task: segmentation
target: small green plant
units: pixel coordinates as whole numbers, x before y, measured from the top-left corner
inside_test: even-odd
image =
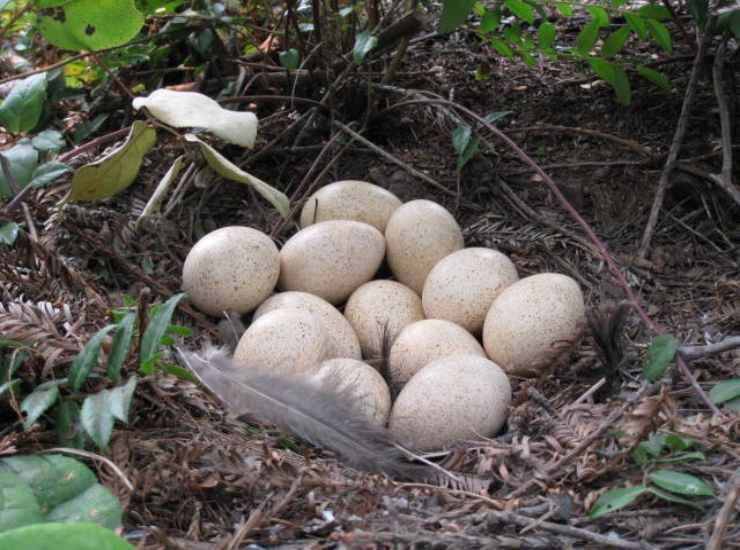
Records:
[[[735,378],[723,381],[716,384],[710,391],[709,396],[713,403],[720,405],[726,410],[731,411],[736,411],[740,412],[740,378]]]

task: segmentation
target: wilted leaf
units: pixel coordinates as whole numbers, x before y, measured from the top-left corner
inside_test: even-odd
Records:
[[[140,121],[135,121],[125,143],[100,160],[86,165],[78,169],[73,176],[70,201],[92,201],[112,197],[132,184],[136,179],[144,157],[156,142],[156,133],[155,129]]]
[[[105,449],[109,443],[113,428],[114,422],[114,418],[110,406],[109,391],[103,390],[97,393],[87,396],[83,403],[80,418],[82,427],[100,449]]]
[[[23,550],[135,550],[134,546],[119,537],[112,531],[93,523],[40,523],[21,527],[0,533],[0,548]]]
[[[740,378],[734,378],[717,383],[709,392],[709,396],[713,403],[720,404],[734,399],[740,396]]]
[[[377,46],[378,39],[368,31],[364,31],[356,35],[355,43],[353,49],[353,59],[356,65],[361,65],[368,53]]]
[[[59,396],[59,390],[57,386],[53,386],[45,389],[36,389],[21,402],[21,409],[26,415],[24,422],[24,429],[28,430],[38,419],[42,415],[55,404]]]
[[[105,337],[110,331],[117,327],[111,324],[98,331],[90,340],[79,354],[75,358],[70,369],[69,380],[71,388],[75,391],[79,391],[92,369],[97,363],[100,348]]]
[[[465,22],[473,7],[475,0],[444,0],[439,27],[440,32],[445,33],[453,31],[460,25]]]
[[[657,470],[650,473],[648,477],[654,483],[660,487],[671,492],[685,495],[696,496],[713,496],[714,493],[711,487],[702,480],[692,475],[670,470]]]
[[[36,126],[41,116],[46,95],[46,73],[30,76],[17,82],[12,88],[10,92],[0,105],[0,126],[4,126],[10,133],[28,132]]]
[[[678,342],[670,333],[656,336],[648,349],[646,363],[643,370],[643,374],[648,381],[655,382],[663,376],[668,366],[675,356],[678,346]]]
[[[619,509],[624,508],[636,500],[639,496],[647,491],[647,487],[643,485],[632,487],[612,489],[601,495],[594,505],[589,513],[590,518],[597,518]]]

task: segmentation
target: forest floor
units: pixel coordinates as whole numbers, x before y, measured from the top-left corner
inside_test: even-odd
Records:
[[[635,78],[631,105],[618,106],[610,89],[573,65],[547,62],[533,69],[496,57],[464,31],[414,42],[393,84],[373,90],[374,109],[368,119],[366,80],[379,78],[361,73],[343,83],[331,108],[337,120],[365,122],[363,136],[370,142],[325,146],[335,133],[322,115],[296,145],[296,133],[280,134],[310,107],[283,101],[255,101],[261,124],[257,149],[239,159],[239,164],[300,202],[314,187],[344,179],[368,180],[387,188],[403,199],[428,198],[447,206],[463,228],[467,246],[493,246],[510,256],[522,276],[546,271],[566,273],[582,284],[589,311],[601,333],[612,324],[608,359],[592,333],[588,333],[567,364],[537,379],[512,379],[514,397],[507,426],[495,439],[464,442],[431,458],[450,471],[467,477],[448,486],[403,483],[346,469],[335,457],[273,428],[234,421],[199,385],[168,376],[151,376],[140,382],[128,426],[116,425],[108,456],[135,486],[132,492],[102,463],[97,473],[125,504],[125,537],[142,548],[566,548],[702,548],[707,546],[740,465],[740,414],[731,411],[713,412],[676,366],[659,384],[645,385],[641,374],[647,348],[654,336],[633,310],[619,309],[625,292],[585,233],[542,180],[503,143],[487,132],[479,153],[458,173],[451,135],[457,125],[444,108],[417,91],[434,93],[479,113],[510,112],[496,123],[555,180],[565,197],[604,242],[650,317],[684,344],[703,345],[740,332],[740,209],[705,176],[719,170],[719,125],[709,66],[702,74],[677,169],[673,174],[647,257],[639,258],[640,243],[681,107],[695,44],[677,41],[672,57],[660,67],[674,82],[670,93]],[[33,192],[27,201],[41,241],[52,253],[34,277],[3,282],[1,301],[68,305],[80,341],[105,324],[110,307],[120,306],[123,293],[160,302],[179,291],[183,261],[193,243],[208,230],[227,225],[248,225],[273,234],[280,217],[246,187],[221,180],[207,187],[191,183],[173,209],[156,225],[131,229],[145,202],[179,151],[165,139],[148,157],[137,184],[103,205],[57,207],[67,184]],[[639,464],[631,451],[653,433],[678,434],[703,456],[667,465],[705,480],[716,495],[684,504],[645,494],[626,508],[592,520],[587,513],[605,490],[643,483],[661,463]],[[740,376],[740,350],[690,361],[688,368],[706,393],[719,381]],[[194,348],[217,337],[215,323],[179,310],[176,320],[195,331],[182,345]],[[13,434],[12,447],[26,453],[55,445],[52,431],[37,430]],[[740,548],[740,514],[724,524],[724,548]],[[289,96],[290,88],[256,79],[251,94]],[[320,100],[321,83],[299,80],[295,96]],[[130,124],[136,113],[124,108],[109,121],[109,131]],[[10,261],[22,264],[24,254],[39,254],[30,244],[19,243]],[[70,334],[65,315],[50,316],[58,334]],[[73,159],[78,166],[105,154],[93,149]],[[291,223],[274,232],[280,244],[297,230]],[[487,80],[474,78],[481,64],[489,68]],[[410,172],[402,164],[424,173],[438,187]],[[419,97],[428,99],[392,109],[395,104]],[[63,258],[72,271],[61,269],[53,258]],[[316,176],[341,151],[322,177]],[[68,348],[57,359],[72,357]]]

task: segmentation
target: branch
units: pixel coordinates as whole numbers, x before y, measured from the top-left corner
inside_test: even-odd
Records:
[[[688,361],[693,361],[708,356],[713,355],[732,350],[733,349],[740,348],[740,336],[731,336],[719,342],[712,344],[702,346],[698,345],[686,345],[679,347],[678,352]]]
[[[726,94],[723,88],[723,75],[726,46],[726,41],[723,40],[718,47],[715,56],[712,73],[714,89],[719,111],[721,128],[722,166],[720,174],[711,174],[711,180],[729,194],[738,205],[740,205],[740,190],[732,183],[732,167],[733,163],[732,140],[732,126],[730,110]]]

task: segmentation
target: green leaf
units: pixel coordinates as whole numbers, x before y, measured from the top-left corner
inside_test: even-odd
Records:
[[[106,375],[114,382],[120,381],[120,370],[129,352],[133,336],[136,317],[136,312],[128,312],[116,325],[117,329],[113,339],[110,353],[108,359]]]
[[[625,507],[632,503],[642,494],[649,490],[645,485],[639,485],[634,487],[618,488],[612,489],[601,495],[594,505],[588,515],[594,519],[605,515],[609,513]]]
[[[703,30],[706,24],[708,13],[708,0],[687,0],[688,8],[689,12],[699,28],[699,29]]]
[[[465,22],[473,7],[475,0],[444,0],[439,27],[440,32],[445,33],[452,31]]]
[[[602,58],[593,58],[589,60],[590,66],[596,75],[603,80],[611,84],[614,80],[614,64],[607,61]]]
[[[23,189],[31,180],[32,175],[38,163],[39,152],[26,140],[17,144],[9,150],[1,151],[0,154],[6,158],[10,166],[10,173],[19,189]],[[6,179],[4,171],[0,167],[0,199],[13,197],[14,193],[11,188],[9,183]]]
[[[655,382],[661,378],[665,373],[667,368],[673,359],[678,348],[678,342],[674,336],[668,334],[656,336],[648,349],[646,363],[643,369],[643,376],[650,382]]]
[[[670,81],[664,74],[660,72],[641,65],[637,65],[636,68],[638,74],[664,90],[670,91],[671,87]]]
[[[292,48],[287,50],[281,51],[278,55],[280,63],[283,67],[289,70],[294,70],[298,69],[300,61],[300,55],[298,49]]]
[[[0,126],[4,126],[6,130],[12,133],[28,132],[36,126],[40,119],[46,97],[46,75],[44,73],[30,76],[16,83],[0,106]]]
[[[49,152],[57,152],[65,146],[65,142],[62,136],[62,133],[53,129],[47,129],[32,138],[32,143],[33,147],[40,151]]]
[[[79,391],[89,375],[92,369],[97,363],[99,353],[102,342],[108,333],[112,330],[116,328],[116,325],[111,324],[98,331],[90,340],[79,354],[75,357],[70,370],[69,379],[71,388],[75,391]]]
[[[353,59],[355,64],[360,65],[364,60],[369,52],[376,47],[378,41],[377,37],[371,34],[370,31],[364,31],[356,35],[355,43],[353,49]]]
[[[637,10],[641,17],[654,19],[662,21],[668,21],[672,19],[670,12],[665,6],[654,4],[645,4]]]
[[[484,15],[481,20],[479,29],[482,33],[486,33],[493,32],[497,28],[500,23],[501,17],[499,10],[495,10],[487,9]]]
[[[59,445],[66,447],[76,448],[80,449],[84,447],[84,436],[80,422],[80,409],[78,405],[75,401],[68,399],[60,401],[55,410],[55,429]]]
[[[703,509],[700,505],[690,500],[680,497],[668,492],[662,490],[656,487],[650,486],[648,492],[664,500],[671,502],[679,503],[690,506],[697,509]]]
[[[724,410],[728,410],[740,412],[740,397],[732,400],[728,401],[723,404],[723,408]]]
[[[607,12],[603,7],[590,5],[592,6],[586,6],[586,11],[590,14],[592,18],[594,23],[601,27],[605,27],[609,25],[609,16]]]
[[[641,442],[638,446],[649,454],[654,457],[658,457],[663,451],[664,447],[666,443],[666,436],[662,434],[653,433],[649,437],[647,441]]]
[[[504,0],[506,7],[516,16],[530,24],[534,23],[535,15],[533,8],[522,0]]]
[[[573,15],[573,10],[570,4],[566,2],[557,2],[556,6],[559,13],[565,17],[569,17]]]
[[[691,438],[687,438],[674,434],[666,434],[664,437],[664,442],[672,452],[683,451],[688,449],[696,443]]]
[[[13,472],[7,471],[0,471],[0,532],[30,524],[39,523],[44,520],[41,509],[29,485]]]
[[[24,422],[24,429],[29,430],[42,415],[55,404],[59,396],[59,390],[57,386],[53,386],[49,388],[41,390],[37,388],[21,402],[21,409],[26,415]]]
[[[587,56],[597,41],[599,33],[599,25],[592,21],[583,27],[576,37],[576,49],[582,56]]]
[[[734,399],[740,396],[740,378],[734,378],[717,383],[709,392],[709,396],[713,403],[720,404]]]
[[[94,51],[126,44],[137,35],[144,23],[144,17],[137,9],[134,0],[79,0],[49,1],[43,0],[38,2],[38,7],[47,9],[39,9],[39,31],[53,45],[63,49],[79,51],[83,50]]]
[[[15,242],[19,233],[20,227],[19,225],[13,222],[8,222],[0,226],[0,244],[12,246]]]
[[[209,145],[202,141],[192,134],[185,134],[185,141],[197,144],[209,166],[220,176],[227,179],[252,186],[254,190],[278,210],[279,213],[287,220],[290,216],[290,202],[287,196],[258,178],[242,170],[232,163]]]
[[[186,293],[179,293],[168,299],[157,311],[148,322],[147,326],[142,336],[140,354],[140,364],[150,360],[158,350],[162,338],[165,334],[170,323],[176,307],[180,300],[185,297]]]
[[[163,366],[163,371],[174,376],[180,379],[196,383],[198,382],[198,379],[194,376],[192,372],[187,369],[181,367],[177,365],[171,364],[167,364]]]
[[[551,47],[555,39],[556,35],[556,28],[552,23],[545,21],[539,26],[538,31],[538,36],[539,44],[541,48],[546,49]]]
[[[604,42],[601,52],[602,55],[607,58],[612,57],[621,51],[630,35],[631,31],[630,27],[628,25],[624,25],[611,34],[607,38]]]
[[[5,393],[15,392],[18,388],[22,381],[18,379],[14,379],[0,385],[0,398],[2,398]]]
[[[613,68],[614,74],[614,78],[611,83],[617,97],[618,102],[623,105],[628,105],[631,101],[631,88],[629,80],[625,70],[619,65],[615,65]]]
[[[119,537],[112,531],[93,523],[44,523],[24,526],[0,533],[0,548],[19,550],[136,550],[133,546]]]
[[[122,507],[114,495],[108,489],[97,483],[74,498],[66,501],[50,511],[46,519],[51,522],[92,522],[109,529],[116,529],[122,526]]]
[[[124,423],[128,423],[128,417],[131,403],[137,383],[137,376],[132,376],[126,384],[108,391],[109,403],[110,410],[114,418],[119,420]]]
[[[70,201],[93,201],[111,197],[130,186],[135,180],[139,172],[144,157],[156,143],[156,132],[154,128],[141,121],[134,121],[126,141],[119,147],[101,159],[80,168],[76,171],[72,179]]]
[[[108,118],[111,113],[101,113],[96,116],[92,120],[83,122],[76,128],[72,137],[74,143],[78,144],[87,138],[99,129]]]
[[[106,449],[111,438],[114,422],[114,418],[110,406],[109,391],[103,390],[97,393],[87,396],[83,403],[80,418],[82,427],[100,449]]]
[[[693,496],[714,496],[714,492],[711,487],[702,480],[692,475],[687,474],[671,470],[657,470],[650,473],[648,477],[653,483],[666,490],[674,493]]]
[[[497,38],[491,38],[491,44],[498,53],[502,56],[508,59],[513,59],[513,52],[510,46],[503,41]]]
[[[627,22],[630,27],[638,36],[641,40],[645,40],[648,35],[648,31],[647,26],[644,19],[637,15],[629,12],[625,12],[624,16]]]
[[[656,42],[666,53],[671,54],[672,52],[672,42],[670,33],[664,24],[655,19],[647,19],[646,21],[651,33],[653,36]]]
[[[695,452],[678,453],[669,457],[663,458],[658,458],[655,462],[662,463],[676,463],[687,462],[692,460],[696,460],[705,461],[706,457],[703,452]]]
[[[475,154],[478,150],[479,142],[478,138],[473,138],[471,128],[465,124],[457,127],[453,132],[452,141],[453,139],[453,146],[457,154],[457,169],[461,170],[464,166]]]
[[[66,173],[70,172],[72,169],[67,165],[61,162],[55,161],[50,161],[36,167],[32,175],[30,184],[37,187],[41,187],[52,183]]]

